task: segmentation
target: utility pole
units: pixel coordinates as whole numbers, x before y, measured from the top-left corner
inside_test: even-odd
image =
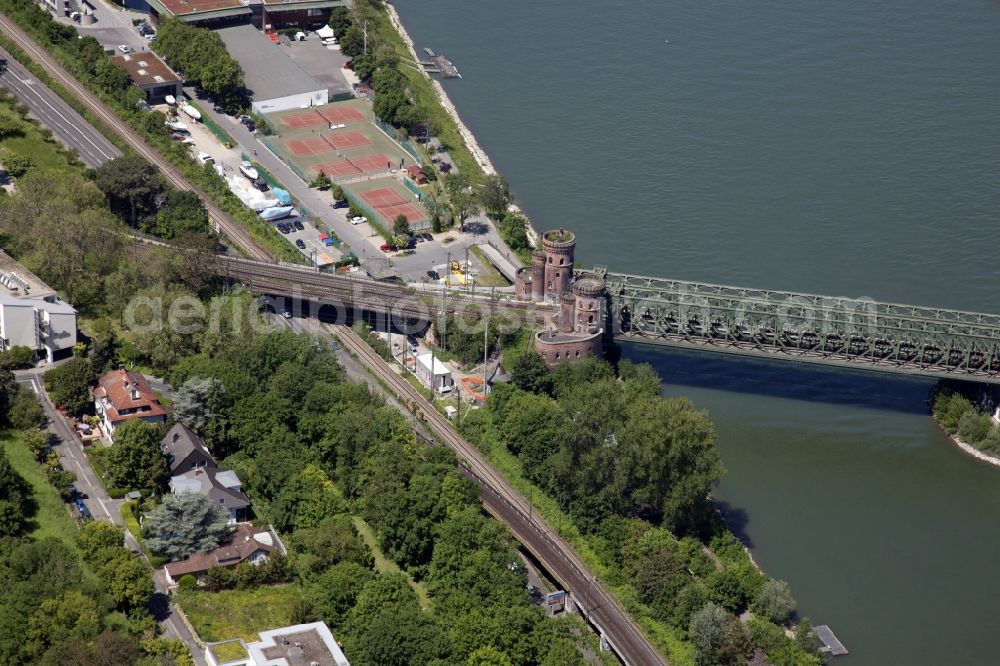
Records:
[[[363,24],[363,52],[366,57],[367,55],[367,18]]]

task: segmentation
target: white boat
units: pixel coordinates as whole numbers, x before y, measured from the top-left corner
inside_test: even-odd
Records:
[[[195,120],[201,120],[201,113],[195,108],[188,104],[181,106],[181,111],[182,111],[191,118]]]
[[[173,131],[185,132],[188,131],[188,126],[184,123],[177,120],[170,120],[168,119],[165,123],[166,126]]]
[[[259,176],[258,172],[251,162],[247,161],[242,161],[239,166],[240,172],[250,180],[255,181]]]
[[[275,206],[267,209],[260,213],[260,217],[265,220],[271,221],[283,218],[289,216],[293,210],[293,206]]]
[[[251,201],[250,207],[257,212],[262,212],[267,209],[280,206],[280,202],[275,199],[263,199],[265,200]]]
[[[177,102],[173,95],[166,95],[164,99],[166,103],[170,106],[175,106]]]

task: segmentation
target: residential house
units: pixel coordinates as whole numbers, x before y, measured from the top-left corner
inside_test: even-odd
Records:
[[[161,442],[162,449],[167,458],[168,467],[171,478],[169,485],[172,493],[193,492],[205,495],[228,510],[230,514],[230,525],[246,520],[250,504],[249,500],[241,490],[241,482],[234,471],[221,471],[201,438],[183,424],[178,423],[173,426]]]
[[[115,429],[125,421],[138,418],[151,423],[163,423],[166,418],[166,413],[144,376],[141,373],[118,369],[107,372],[99,379],[98,386],[92,392],[94,399],[96,412],[106,435],[113,441]]]
[[[144,92],[148,103],[153,104],[162,103],[167,95],[177,98],[182,92],[182,80],[169,66],[153,53],[149,51],[144,51],[140,53],[122,54],[111,57],[112,61],[127,71],[133,84]]]
[[[257,565],[266,561],[271,554],[279,549],[276,537],[269,531],[260,531],[251,524],[241,523],[235,529],[228,542],[211,551],[193,554],[185,559],[167,564],[164,568],[169,584],[176,584],[182,576],[189,574],[200,580],[210,568],[217,566],[228,568],[234,568],[245,561]]]
[[[167,458],[170,476],[178,476],[198,467],[216,467],[215,460],[200,437],[186,426],[177,422],[167,433],[161,442],[163,452]]]
[[[207,496],[214,502],[219,504],[229,512],[229,524],[233,525],[239,522],[247,520],[250,504],[249,499],[241,490],[241,482],[234,471],[224,471],[212,466],[193,468],[183,474],[171,477],[169,485],[171,492],[175,495],[187,492],[197,493]]]
[[[247,643],[240,638],[206,645],[206,661],[211,666],[284,666],[313,664],[325,666],[350,666],[349,662],[326,624],[321,621],[259,632],[260,640]],[[233,659],[232,654],[241,654],[238,658]],[[231,647],[243,648],[235,650]]]

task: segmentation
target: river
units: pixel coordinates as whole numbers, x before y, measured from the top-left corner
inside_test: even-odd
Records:
[[[398,0],[396,7],[418,47],[430,46],[456,63],[465,78],[444,83],[458,110],[539,228],[568,227],[579,234],[578,260],[630,273],[1000,313],[997,211],[1000,204],[1000,3],[982,0],[851,3],[807,2],[610,3],[591,0],[476,2],[453,0]],[[654,364],[665,378],[664,393],[687,395],[712,414],[727,472],[717,491],[766,572],[789,581],[805,616],[831,626],[852,653],[837,664],[984,664],[1000,660],[1000,636],[992,629],[993,600],[1000,598],[994,558],[1000,550],[1000,471],[964,457],[932,424],[926,406],[929,382],[629,345],[626,356]]]

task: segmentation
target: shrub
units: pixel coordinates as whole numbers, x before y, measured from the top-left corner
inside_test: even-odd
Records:
[[[992,420],[989,416],[979,413],[974,410],[969,410],[963,414],[959,420],[957,431],[959,438],[964,442],[976,446],[978,446],[985,442],[992,428]]]
[[[950,434],[955,434],[958,429],[959,421],[966,412],[974,409],[973,404],[966,398],[960,394],[946,394],[942,393],[935,397],[933,405],[933,413],[942,427]]]
[[[194,589],[197,585],[197,579],[192,574],[186,574],[180,578],[178,584],[181,590],[189,590]]]
[[[234,572],[224,567],[214,566],[207,570],[204,582],[207,589],[211,591],[218,591],[224,589],[229,589],[235,585],[236,579]]]
[[[754,601],[753,610],[767,619],[778,624],[785,622],[794,610],[796,605],[787,583],[779,580],[769,580],[763,584]]]
[[[14,178],[19,178],[35,167],[35,162],[30,157],[13,154],[5,154],[2,158],[3,164],[8,174]]]

